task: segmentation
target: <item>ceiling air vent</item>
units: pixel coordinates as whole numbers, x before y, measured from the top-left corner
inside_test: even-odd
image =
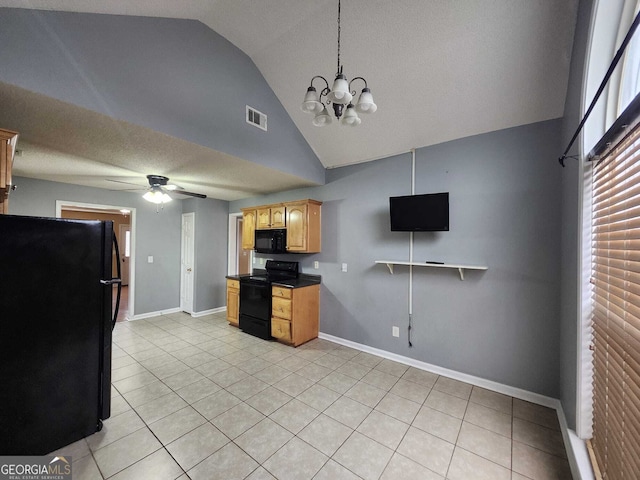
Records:
[[[259,128],[267,132],[267,117],[266,115],[247,105],[246,108],[246,122]]]

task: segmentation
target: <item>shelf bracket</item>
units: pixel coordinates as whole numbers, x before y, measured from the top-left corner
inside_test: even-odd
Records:
[[[390,274],[393,274],[394,272],[393,268],[393,264],[391,263],[386,263],[386,265],[388,268],[390,272]]]
[[[460,277],[461,281],[465,280],[464,279],[464,269],[459,267],[458,270]]]

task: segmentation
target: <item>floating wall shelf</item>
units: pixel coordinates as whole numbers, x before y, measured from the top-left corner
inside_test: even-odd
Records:
[[[488,270],[487,266],[462,265],[456,264],[442,264],[436,263],[414,262],[405,261],[385,260],[376,260],[375,264],[386,264],[391,274],[394,274],[393,267],[395,265],[401,265],[425,267],[457,269],[461,280],[464,280],[464,270]]]

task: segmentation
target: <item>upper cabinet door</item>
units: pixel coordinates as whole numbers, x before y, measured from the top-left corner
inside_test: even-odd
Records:
[[[285,206],[280,206],[276,207],[271,207],[271,228],[285,228],[286,225]]]
[[[287,250],[291,252],[299,252],[307,250],[307,215],[308,207],[306,203],[302,204],[286,204],[287,230]]]
[[[285,216],[285,208],[283,204],[282,206],[265,206],[257,209],[257,222],[256,229],[285,228],[286,223]]]
[[[256,217],[256,210],[247,210],[243,212],[242,239],[242,249],[247,250],[253,250],[254,248],[255,237]]]
[[[271,217],[270,208],[257,208],[257,220],[256,229],[267,229],[271,227]]]

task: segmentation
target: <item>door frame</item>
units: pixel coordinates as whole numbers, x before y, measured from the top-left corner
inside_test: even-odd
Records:
[[[131,224],[121,224],[119,227],[118,235],[120,250],[121,257],[128,258],[127,262],[120,261],[123,272],[125,268],[122,265],[126,262],[126,267],[127,272],[126,277],[127,282],[124,284],[125,275],[121,273],[122,285],[124,286],[128,286],[130,281],[131,269],[131,249],[129,257],[125,257],[126,238],[124,242],[122,233],[123,229],[129,231],[129,243],[131,247]]]
[[[137,215],[135,207],[98,204],[93,204],[67,200],[56,200],[56,218],[61,218],[62,209],[67,209],[80,208],[98,213],[106,210],[110,211],[115,210],[119,211],[124,209],[129,210],[131,233],[131,248],[128,298],[128,312],[127,319],[135,317],[135,293],[136,237],[136,227]]]
[[[227,275],[238,275],[238,257],[239,253],[238,248],[238,243],[237,226],[238,222],[243,216],[241,212],[229,214],[228,233],[228,268]],[[253,259],[254,253],[251,249],[250,254],[249,263],[250,271],[253,271]]]
[[[182,213],[181,218],[181,254],[180,263],[181,267],[180,276],[180,310],[193,315],[195,308],[195,227],[195,212],[191,212],[187,213]],[[183,289],[186,288],[185,282],[187,279],[187,275],[183,270],[185,246],[184,243],[184,222],[186,217],[192,217],[191,250],[193,254],[193,261],[191,275],[188,276],[191,283],[191,302],[190,309],[187,309],[188,305],[183,302]]]

